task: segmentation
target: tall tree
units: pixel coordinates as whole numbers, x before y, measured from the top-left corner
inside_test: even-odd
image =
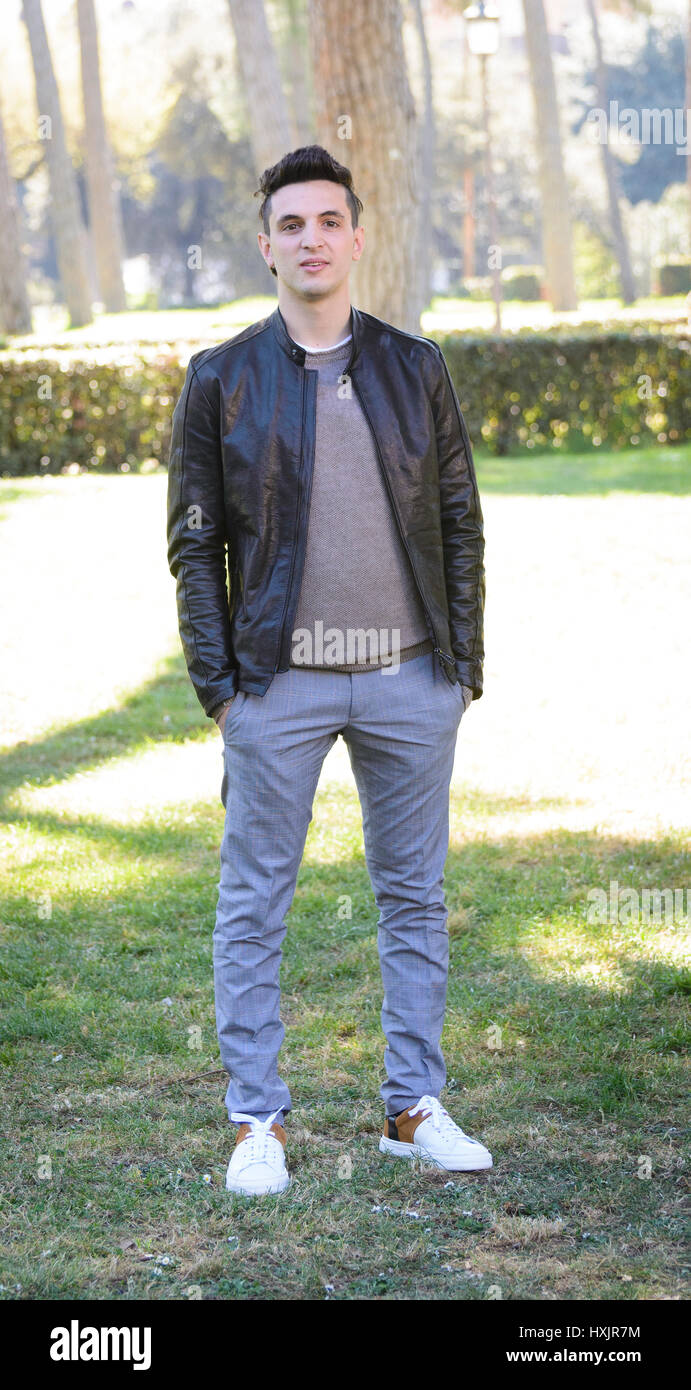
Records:
[[[463,194],[464,202],[463,225],[463,275],[465,279],[475,277],[475,237],[476,233],[475,210],[475,180],[472,162],[468,159],[463,170]]]
[[[307,36],[304,0],[284,0],[288,28],[286,42],[290,79],[290,100],[295,136],[298,145],[302,146],[313,142],[309,73]]]
[[[284,94],[280,70],[273,40],[267,21],[263,0],[228,0],[249,125],[251,144],[258,176],[267,167],[275,163],[293,147],[294,135],[288,107]]]
[[[19,211],[15,187],[8,160],[2,115],[0,111],[0,330],[13,334],[30,333],[32,328],[31,315],[26,284],[26,268],[22,248]]]
[[[46,34],[40,0],[23,0],[23,18],[27,28],[32,57],[38,108],[41,119],[49,121],[46,144],[51,200],[51,218],[55,237],[58,268],[64,297],[72,326],[76,327],[91,322],[92,314],[85,230],[81,214],[76,178],[67,147],[59,94]]]
[[[686,157],[687,173],[687,185],[689,197],[689,221],[688,225],[689,247],[691,251],[691,157],[689,153],[688,144],[691,140],[691,4],[691,0],[689,1],[687,24],[686,57],[686,95],[685,99],[686,111],[686,129],[687,151]]]
[[[543,0],[523,0],[526,39],[535,114],[535,133],[538,161],[545,271],[548,293],[554,309],[569,310],[578,307],[573,263],[572,234],[567,184],[564,165],[555,79]]]
[[[420,299],[423,307],[429,304],[431,294],[432,268],[434,258],[432,194],[434,181],[436,132],[434,107],[432,66],[426,31],[422,0],[411,0],[411,6],[418,35],[420,50],[423,81],[423,109],[420,133],[420,148],[421,152],[420,175],[421,180],[419,210],[420,220],[418,265],[420,276]]]
[[[627,237],[622,219],[616,167],[607,138],[600,145],[606,185],[611,229],[615,251],[619,266],[622,298],[625,303],[633,303],[636,297],[635,285]],[[591,23],[595,53],[595,80],[598,106],[606,113],[608,112],[606,75],[597,8],[595,0],[586,0]]]
[[[402,20],[399,0],[353,0],[345,7],[340,0],[310,0],[310,31],[318,140],[352,170],[355,187],[364,205],[365,248],[353,278],[353,297],[366,311],[417,334],[422,303],[418,271],[419,241],[420,149],[415,106],[409,84],[402,38]]]
[[[122,271],[123,241],[120,201],[114,177],[112,153],[105,122],[101,86],[98,35],[94,0],[77,0],[86,145],[86,166],[92,237],[99,290],[106,310],[119,313],[127,307]]]

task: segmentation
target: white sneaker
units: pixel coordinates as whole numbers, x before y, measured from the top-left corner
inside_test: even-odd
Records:
[[[414,1107],[410,1107],[394,1118],[386,1116],[383,1136],[379,1143],[379,1152],[399,1157],[427,1159],[440,1168],[451,1171],[471,1171],[491,1168],[493,1164],[492,1156],[482,1144],[466,1135],[436,1098],[425,1095]]]
[[[228,1191],[253,1195],[259,1195],[282,1192],[292,1181],[286,1168],[284,1147],[286,1140],[285,1129],[274,1118],[281,1110],[277,1110],[264,1121],[240,1112],[232,1112],[230,1119],[242,1122],[239,1127],[234,1151],[228,1166],[225,1186]]]

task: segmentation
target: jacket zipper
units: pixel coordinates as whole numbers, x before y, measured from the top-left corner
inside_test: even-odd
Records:
[[[416,582],[421,600],[436,644],[437,638],[435,628],[428,610],[412,555],[404,535],[397,507],[386,468],[384,464],[380,448],[364,401],[357,387],[355,379],[351,374],[351,380],[370,428],[380,462],[381,468],[387,488],[391,504],[397,523],[402,541],[409,559]],[[444,661],[450,664],[455,671],[455,660],[451,654],[445,652],[439,646],[434,645],[433,650],[438,656],[442,671],[444,671]]]
[[[306,394],[305,385],[305,371],[303,367],[301,383],[301,421],[300,460],[298,476],[297,501],[295,535],[281,623],[278,647],[274,669],[274,675],[278,670],[280,663],[286,616],[290,596],[295,557],[297,549],[301,506],[303,455],[303,450]]]

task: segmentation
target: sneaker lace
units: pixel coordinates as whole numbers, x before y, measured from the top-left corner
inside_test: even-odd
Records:
[[[242,1143],[243,1151],[250,1160],[262,1160],[267,1157],[268,1141],[272,1140],[274,1144],[281,1142],[271,1132],[271,1126],[280,1111],[280,1107],[263,1121],[254,1116],[240,1112],[232,1112],[230,1116],[231,1120],[250,1125],[250,1133]],[[245,1149],[245,1145],[249,1145],[249,1151]]]
[[[424,1119],[430,1118],[434,1128],[441,1133],[453,1133],[458,1135],[459,1127],[437,1098],[425,1095],[420,1100],[415,1107],[409,1110],[409,1115],[413,1115],[419,1112],[423,1114]],[[425,1115],[425,1111],[430,1112]]]

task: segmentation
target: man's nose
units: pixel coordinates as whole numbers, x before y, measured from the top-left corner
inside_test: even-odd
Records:
[[[306,247],[314,247],[322,244],[321,234],[318,225],[312,227],[306,225],[303,233],[302,244]]]

